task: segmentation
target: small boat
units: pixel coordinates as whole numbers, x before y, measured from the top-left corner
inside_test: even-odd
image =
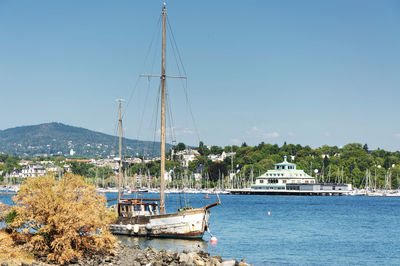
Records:
[[[205,197],[204,195],[204,199],[210,199],[210,198],[207,193]]]
[[[184,238],[202,238],[204,234],[208,229],[208,221],[210,214],[209,209],[221,203],[218,196],[218,201],[200,208],[191,208],[187,206],[183,208],[179,208],[177,212],[167,214],[165,211],[165,113],[165,79],[168,77],[165,72],[166,14],[166,4],[164,3],[162,10],[162,69],[160,77],[161,85],[161,143],[160,152],[161,156],[160,179],[160,198],[155,199],[121,198],[120,189],[118,189],[118,199],[117,204],[118,220],[113,224],[109,225],[110,231],[115,234],[134,236],[159,237]],[[119,106],[119,158],[122,158],[121,147],[122,122],[121,113],[121,100]],[[122,170],[119,171],[118,186],[120,188],[122,176]],[[122,169],[122,159],[119,160],[119,169]],[[152,75],[147,76],[152,77]]]

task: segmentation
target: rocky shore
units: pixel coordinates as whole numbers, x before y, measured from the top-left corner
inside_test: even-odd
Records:
[[[186,251],[181,252],[161,250],[161,252],[150,247],[146,247],[145,249],[140,249],[137,245],[136,247],[121,245],[117,249],[114,255],[94,255],[96,256],[87,255],[79,259],[80,260],[71,261],[69,265],[85,266],[102,265],[115,266],[113,265],[130,266],[165,266],[169,265],[174,266],[180,265],[209,266],[246,266],[251,265],[244,262],[244,259],[240,263],[235,259],[224,260],[219,256],[212,256],[208,253],[203,251],[192,252]],[[35,265],[42,266],[53,265],[37,260],[30,263],[22,263],[21,266]],[[15,265],[14,263],[3,262],[0,266],[8,266]]]
[[[250,264],[239,262],[236,259],[224,260],[219,256],[212,256],[208,253],[203,251],[192,252],[184,251],[180,253],[175,251],[168,251],[164,250],[158,251],[150,247],[141,250],[139,247],[121,246],[117,251],[116,255],[112,256],[108,256],[101,258],[82,259],[76,263],[83,266],[96,265],[130,265],[137,266],[146,265],[150,266],[175,265],[218,266],[216,265],[225,266],[232,266],[236,265],[245,266]]]

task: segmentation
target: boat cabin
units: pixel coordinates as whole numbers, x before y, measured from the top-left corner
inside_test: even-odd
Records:
[[[129,199],[123,198],[125,199],[121,199],[120,203],[118,205],[118,216],[121,217],[125,217],[146,216],[159,215],[159,207],[158,202],[157,204],[158,199]]]

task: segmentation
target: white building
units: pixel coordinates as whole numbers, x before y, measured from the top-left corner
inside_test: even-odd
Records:
[[[217,154],[217,155],[212,154],[207,156],[210,160],[214,162],[219,161],[224,161],[226,157],[230,157],[234,155],[235,154],[234,152],[230,152],[228,153],[222,152],[222,154],[220,155]]]
[[[61,168],[51,163],[49,164],[47,164],[46,167],[46,171],[49,172],[58,172]]]
[[[172,151],[170,152],[174,155],[172,156],[178,156],[178,159],[183,167],[188,167],[190,162],[196,159],[197,156],[200,156],[200,154],[197,150],[186,148],[185,150],[181,151],[179,151],[175,153]]]
[[[6,174],[7,179],[8,178],[12,178],[14,177],[16,178],[20,178],[35,177],[42,176],[46,175],[46,170],[43,166],[34,164],[30,164],[25,167],[21,169],[17,169],[10,172]]]
[[[316,183],[315,179],[307,174],[302,170],[296,170],[296,164],[291,163],[287,162],[287,158],[288,157],[284,156],[284,161],[281,163],[275,164],[275,168],[273,170],[269,170],[262,175],[256,178],[256,182],[250,188],[257,189],[261,189],[286,190],[286,184],[312,184]]]

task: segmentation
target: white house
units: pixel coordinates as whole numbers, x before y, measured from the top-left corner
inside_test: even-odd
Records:
[[[9,178],[15,177],[16,178],[20,178],[35,177],[42,176],[46,175],[46,170],[43,166],[34,164],[28,164],[27,166],[21,169],[17,169],[10,172],[6,174],[6,177]]]

